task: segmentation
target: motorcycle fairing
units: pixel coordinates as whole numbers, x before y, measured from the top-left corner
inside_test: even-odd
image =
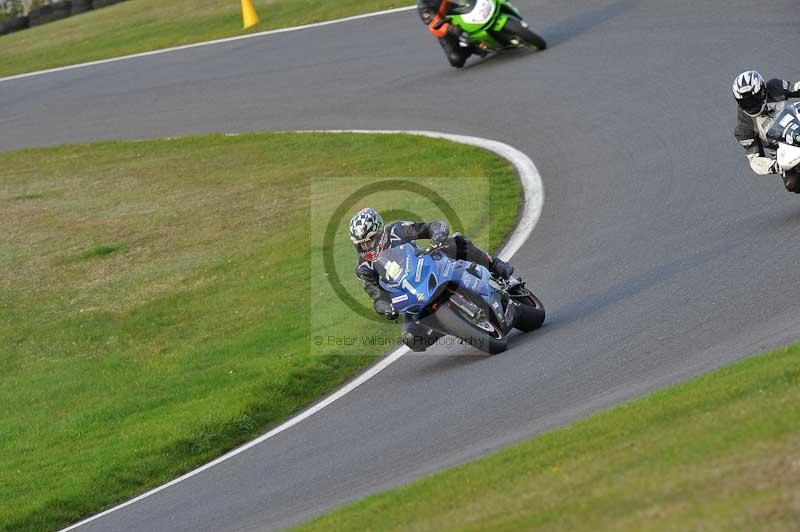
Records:
[[[770,141],[778,143],[777,157],[778,163],[783,170],[790,170],[800,165],[800,102],[795,102],[785,106],[774,118],[771,126],[767,132],[767,136]]]
[[[451,259],[439,250],[428,254],[410,244],[404,244],[384,252],[378,260],[380,266],[379,271],[386,272],[387,280],[382,274],[379,282],[382,288],[388,292],[397,311],[417,320],[429,305],[437,301],[446,289],[459,290],[480,306],[492,309],[501,324],[505,322],[506,312],[502,304],[502,295],[493,284],[490,272],[484,267],[467,261]]]
[[[787,144],[781,143],[777,151],[777,159],[780,167],[785,170],[790,170],[796,168],[800,163],[800,147]]]
[[[504,0],[461,0],[451,2],[446,12],[451,21],[468,33],[470,41],[483,44],[490,48],[499,48],[503,47],[490,32],[502,30],[508,21],[509,16],[521,17],[517,9],[510,3]],[[490,3],[492,9],[488,9]]]
[[[766,134],[767,139],[772,142],[800,145],[800,115],[797,114],[800,110],[800,102],[796,102],[789,105],[787,105],[774,116]]]

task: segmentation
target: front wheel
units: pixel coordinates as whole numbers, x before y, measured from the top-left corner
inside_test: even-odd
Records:
[[[525,288],[520,288],[515,291],[513,299],[519,304],[515,321],[514,327],[524,332],[529,332],[537,329],[541,327],[545,319],[545,310],[543,305],[537,296]]]
[[[511,34],[521,39],[529,45],[534,47],[541,51],[547,49],[547,44],[545,40],[537,34],[529,29],[528,24],[522,20],[512,16],[510,16],[502,31],[507,34]]]
[[[800,194],[800,173],[793,170],[792,171],[784,172],[783,176],[782,176],[785,186],[788,191]]]
[[[507,337],[492,321],[487,319],[477,322],[464,315],[460,309],[449,301],[437,308],[436,315],[438,320],[448,333],[468,343],[474,347],[489,354],[499,354],[507,349]]]

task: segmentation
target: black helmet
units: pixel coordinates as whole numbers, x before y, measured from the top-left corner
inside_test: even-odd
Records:
[[[734,98],[741,109],[750,116],[756,116],[762,113],[766,106],[767,100],[766,83],[762,76],[756,71],[746,71],[736,77],[732,87]]]

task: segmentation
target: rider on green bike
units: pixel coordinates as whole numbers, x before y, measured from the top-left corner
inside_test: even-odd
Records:
[[[463,67],[469,57],[474,54],[485,56],[487,52],[475,44],[468,41],[461,28],[449,22],[445,13],[449,0],[418,0],[417,6],[420,17],[434,36],[438,38],[440,44],[444,50],[450,64],[454,67],[459,68]]]

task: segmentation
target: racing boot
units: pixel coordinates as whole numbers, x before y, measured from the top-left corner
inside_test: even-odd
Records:
[[[502,260],[498,257],[495,257],[491,263],[490,271],[495,275],[506,280],[510,278],[514,271],[514,266]]]
[[[452,251],[455,247],[455,258],[470,261],[485,267],[494,275],[507,280],[513,273],[514,267],[497,257],[493,258],[485,251],[476,245],[467,237],[459,233],[455,233],[448,241],[447,251],[450,256],[453,256]]]

